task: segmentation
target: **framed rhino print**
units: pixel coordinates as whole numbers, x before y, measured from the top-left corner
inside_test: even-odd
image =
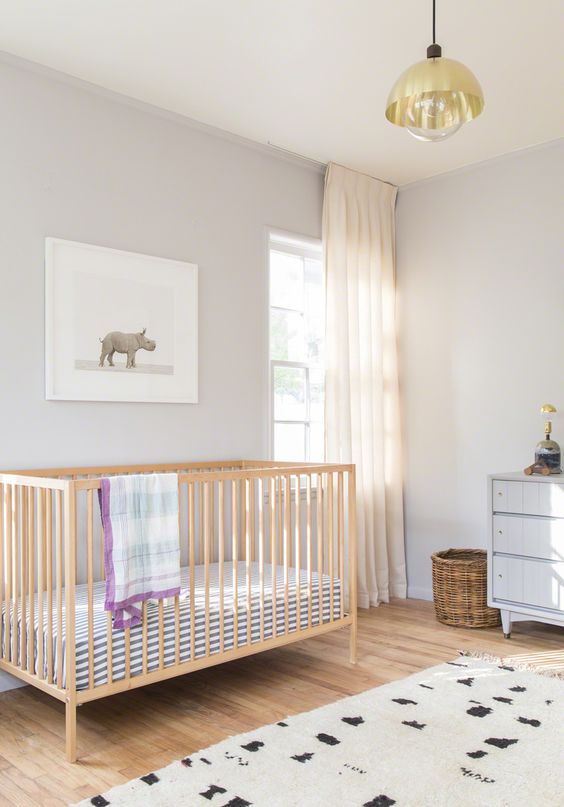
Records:
[[[51,400],[117,401],[137,402],[197,403],[197,361],[198,309],[197,268],[195,264],[47,237],[45,267],[45,295],[46,399]]]

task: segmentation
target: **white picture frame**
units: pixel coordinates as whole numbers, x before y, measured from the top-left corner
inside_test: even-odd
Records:
[[[45,241],[45,394],[47,400],[177,403],[198,403],[198,268],[196,264],[49,237]]]

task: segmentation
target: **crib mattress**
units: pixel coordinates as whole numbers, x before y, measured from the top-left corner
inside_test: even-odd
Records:
[[[264,640],[297,630],[296,569],[288,569],[288,626],[285,622],[286,614],[284,567],[276,566],[276,631],[273,627],[272,588],[272,571],[269,565],[264,565],[264,607],[261,600],[259,563],[252,563],[251,568],[250,617],[251,643],[260,642],[261,611],[263,611]],[[93,586],[93,625],[94,685],[99,686],[108,682],[107,615],[104,609],[105,582],[96,582]],[[88,586],[76,585],[76,690],[88,689]],[[203,657],[206,651],[206,624],[205,569],[204,565],[195,567],[195,594],[194,601],[195,623],[195,658]],[[220,613],[219,564],[209,564],[209,632],[210,654],[218,653],[220,649]],[[186,567],[181,570],[180,629],[180,662],[188,661],[191,657],[190,569]],[[35,604],[34,671],[38,673],[38,641],[43,641],[43,675],[47,676],[47,645],[52,642],[53,681],[57,667],[57,632],[56,605],[53,597],[53,623],[51,635],[47,636],[47,601],[43,597],[43,637],[38,637],[37,598]],[[326,574],[321,576],[321,604],[319,576],[313,572],[311,601],[312,627],[331,620],[330,596],[331,580]],[[223,610],[224,616],[224,650],[234,649],[234,595],[232,562],[225,562]],[[237,564],[237,581],[238,646],[247,645],[248,592],[245,561]],[[159,669],[159,605],[149,603],[147,609],[148,672]],[[171,605],[164,608],[164,667],[176,664],[175,607]],[[125,631],[113,629],[112,634],[112,651],[111,668],[113,681],[125,678]],[[142,674],[143,631],[140,625],[130,629],[130,672],[132,676]],[[303,630],[308,627],[308,607],[307,572],[301,569],[300,625]],[[333,619],[340,616],[340,580],[333,579]],[[66,686],[66,646],[65,623],[63,614],[62,636],[63,686]],[[30,622],[28,614],[25,622],[27,653],[29,653]],[[5,640],[5,614],[3,605],[2,618],[2,648]],[[19,611],[17,630],[21,640],[22,617]],[[18,641],[18,663],[21,663],[21,642]]]

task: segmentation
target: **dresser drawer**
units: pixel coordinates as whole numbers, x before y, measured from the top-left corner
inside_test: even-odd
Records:
[[[517,516],[496,514],[493,518],[493,528],[492,543],[494,552],[499,552],[557,561],[564,559],[564,519],[554,519],[527,517],[521,518]]]
[[[531,482],[492,480],[492,509],[494,513],[511,513],[558,517],[564,519],[564,484],[555,482]]]
[[[493,556],[493,599],[498,600],[503,600],[519,604],[545,608],[564,612],[564,562],[549,562],[502,556]]]

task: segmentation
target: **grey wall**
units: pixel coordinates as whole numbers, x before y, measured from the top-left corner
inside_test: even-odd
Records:
[[[2,113],[0,132],[0,328],[2,333],[0,415],[0,468],[210,458],[263,457],[267,449],[267,281],[264,228],[268,225],[317,237],[321,229],[322,177],[318,170],[230,140],[41,73],[0,61],[0,94]],[[44,400],[44,239],[47,235],[198,263],[199,267],[199,405],[48,402]]]
[[[485,547],[486,499],[486,474],[521,469],[532,462],[535,444],[542,437],[541,403],[552,402],[561,412],[555,419],[555,438],[564,446],[564,253],[563,224],[564,146],[562,142],[530,150],[399,190],[397,215],[398,280],[402,400],[405,435],[405,500],[409,596],[431,597],[431,552],[451,546]]]
[[[268,312],[265,227],[271,226],[319,238],[321,229],[322,176],[319,170],[205,130],[42,72],[1,60],[0,65],[1,124],[0,129],[0,328],[2,347],[0,354],[0,469],[107,463],[265,457],[267,450],[268,384]],[[44,239],[46,235],[198,263],[199,267],[199,405],[48,402],[44,400]],[[14,686],[16,680],[0,673],[0,690]]]

